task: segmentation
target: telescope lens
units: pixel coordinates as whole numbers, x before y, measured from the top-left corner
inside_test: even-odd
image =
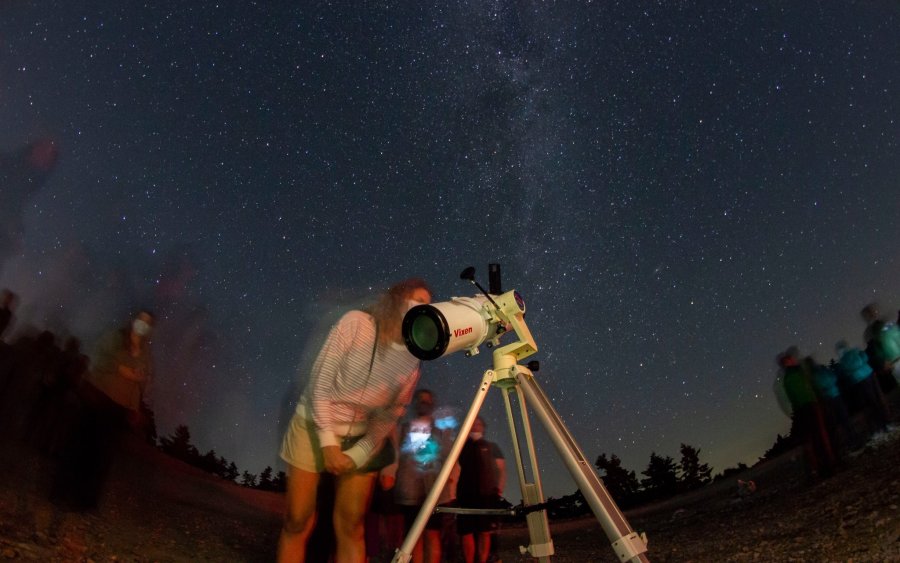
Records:
[[[419,315],[413,321],[410,328],[410,339],[416,347],[422,350],[432,350],[437,346],[439,335],[437,326],[431,317],[424,315]]]
[[[402,325],[402,334],[408,349],[412,355],[422,360],[432,360],[438,358],[446,351],[449,340],[449,329],[444,315],[436,308],[430,305],[419,305],[414,307],[405,315]]]

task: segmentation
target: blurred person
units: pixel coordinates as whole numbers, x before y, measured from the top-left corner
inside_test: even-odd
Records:
[[[25,334],[20,336],[10,348],[9,359],[5,361],[0,406],[1,426],[7,435],[19,437],[30,437],[34,419],[33,414],[40,397],[44,381],[50,379],[49,375],[55,370],[60,350],[56,344],[56,336],[50,331],[45,330],[35,335]]]
[[[24,436],[36,441],[44,428],[55,415],[55,411],[50,404],[50,397],[56,390],[57,380],[62,361],[62,351],[57,344],[55,334],[47,330],[38,333],[31,349],[27,351],[27,358],[22,363],[23,373],[18,376],[21,382],[15,397],[21,412],[20,420]]]
[[[505,460],[499,446],[483,438],[487,425],[479,415],[474,422],[458,459],[460,471],[457,486],[457,501],[461,508],[495,509],[500,507],[506,478]],[[490,554],[492,535],[497,530],[497,517],[486,515],[457,515],[457,530],[460,538],[464,560],[468,563],[486,563]]]
[[[834,465],[834,457],[825,427],[822,413],[812,381],[812,375],[801,364],[797,348],[793,346],[777,356],[777,363],[780,369],[775,385],[776,395],[779,399],[779,404],[786,415],[792,418],[792,433],[800,442],[803,447],[806,461],[808,477],[812,480],[832,474]]]
[[[873,327],[874,323],[879,320],[880,316],[877,303],[873,302],[863,307],[860,312],[860,316],[866,325],[866,329],[864,331],[863,338],[864,342],[869,343],[874,337],[875,331]]]
[[[875,338],[878,344],[878,360],[880,369],[885,373],[889,373],[893,376],[895,381],[900,380],[900,329],[895,323],[881,322],[874,325],[877,330]]]
[[[47,377],[42,380],[41,392],[34,410],[34,419],[31,429],[35,442],[39,449],[46,453],[52,454],[56,453],[67,428],[76,420],[77,406],[77,393],[83,377],[89,367],[89,359],[81,350],[80,339],[71,336],[66,339],[63,350],[59,353],[54,371],[46,373]]]
[[[438,424],[434,416],[435,402],[433,393],[426,389],[418,389],[413,400],[414,414],[401,426],[398,442],[400,446],[394,491],[394,500],[404,514],[404,535],[408,534],[434,484],[452,445],[452,429]],[[431,515],[422,534],[412,550],[413,563],[437,563],[441,561],[443,533],[452,517],[446,513],[436,513]],[[454,471],[444,487],[437,502],[438,506],[449,504],[452,500],[456,476]]]
[[[895,324],[881,316],[877,303],[868,303],[859,313],[866,324],[864,334],[865,350],[870,364],[875,373],[876,380],[879,384],[880,393],[886,393],[897,387],[900,374],[900,331]]]
[[[868,436],[878,433],[887,432],[890,416],[866,353],[859,348],[851,347],[844,339],[836,343],[835,348],[842,374],[846,377],[846,382],[849,392],[863,411],[866,423]]]
[[[433,416],[435,420],[435,427],[441,432],[441,441],[444,446],[444,464],[457,438],[459,427],[459,416],[456,408],[449,406],[442,406],[435,409]],[[443,561],[459,561],[460,542],[456,526],[455,515],[449,514],[443,523],[441,552]],[[457,506],[457,493],[459,474],[459,464],[455,463],[449,476],[447,484],[439,500],[441,504],[450,507]]]
[[[332,520],[336,541],[335,561],[362,562],[366,558],[364,521],[378,472],[396,460],[389,438],[411,398],[420,374],[420,362],[406,350],[400,329],[403,317],[412,306],[431,302],[431,291],[423,280],[412,277],[389,288],[373,306],[365,311],[354,310],[347,313],[332,328],[313,366],[310,377],[282,443],[281,456],[288,464],[287,508],[278,543],[278,562],[306,561],[308,547],[307,543],[317,518],[316,496],[322,473],[334,475],[335,506]]]
[[[366,552],[369,560],[380,560],[385,557],[389,559],[404,540],[404,517],[394,500],[394,487],[396,478],[397,462],[380,470],[374,487],[373,496],[369,510],[366,515],[365,528]],[[391,438],[393,451],[398,451],[396,435]]]
[[[843,453],[856,450],[862,446],[860,439],[850,420],[845,400],[840,391],[838,374],[828,366],[816,362],[814,357],[810,356],[805,360],[808,364],[808,370],[812,375],[813,383],[821,404],[826,428],[835,458],[839,458]]]
[[[77,337],[71,336],[66,339],[62,353],[61,364],[59,374],[60,385],[69,390],[75,390],[79,388],[84,375],[88,370],[90,362],[88,356],[83,353],[81,349],[81,341]]]
[[[140,310],[127,327],[107,333],[99,342],[92,368],[82,380],[78,388],[79,414],[61,454],[60,464],[51,494],[52,501],[75,510],[91,510],[97,506],[108,471],[126,431],[130,428],[138,429],[142,425],[141,404],[152,375],[150,338],[155,316],[148,311]]]

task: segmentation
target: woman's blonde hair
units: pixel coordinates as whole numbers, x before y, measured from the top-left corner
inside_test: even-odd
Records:
[[[393,285],[380,297],[378,301],[366,310],[376,320],[378,335],[378,347],[383,347],[400,339],[402,321],[407,309],[407,301],[410,295],[417,289],[424,289],[431,295],[431,290],[427,283],[421,278],[409,278]]]

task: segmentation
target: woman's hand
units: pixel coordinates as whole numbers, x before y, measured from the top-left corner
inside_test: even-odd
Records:
[[[350,471],[356,468],[355,462],[348,456],[342,452],[339,446],[326,446],[322,448],[324,460],[324,469],[330,473],[337,475]]]

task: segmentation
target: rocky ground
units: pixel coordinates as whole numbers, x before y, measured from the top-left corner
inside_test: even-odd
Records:
[[[875,562],[900,561],[900,432],[896,432],[887,439],[873,444],[859,455],[849,460],[835,476],[812,483],[806,482],[795,453],[752,470],[742,478],[753,478],[760,486],[754,495],[739,500],[733,483],[723,483],[696,494],[626,514],[633,529],[647,534],[650,561],[683,562],[772,561],[785,562]],[[617,561],[598,523],[592,517],[568,522],[558,522],[551,526],[558,561]],[[519,528],[505,530],[503,557],[505,562],[524,561],[515,548],[521,543],[528,543],[527,530]]]
[[[4,443],[0,460],[0,558],[48,561],[132,561],[136,562],[227,561],[273,561],[283,503],[282,495],[246,489],[212,476],[172,459],[145,445],[130,443],[113,468],[106,492],[98,509],[87,514],[63,510],[48,502],[49,470],[44,461],[20,443]]]
[[[283,502],[281,495],[245,489],[205,474],[162,455],[148,447],[132,443],[113,470],[106,495],[97,511],[85,514],[62,511],[46,500],[48,474],[45,462],[24,445],[5,438],[0,445],[0,559],[48,561],[126,561],[143,562],[218,561],[273,561]],[[900,561],[900,432],[874,445],[853,459],[833,477],[811,484],[805,483],[795,458],[790,455],[753,470],[752,477],[760,484],[756,495],[738,500],[733,483],[723,483],[695,494],[626,514],[633,528],[648,535],[651,561]],[[604,535],[593,517],[550,524],[558,561],[617,561]],[[501,533],[501,554],[504,562],[526,561],[518,552],[518,545],[528,543],[527,528],[506,525]]]

